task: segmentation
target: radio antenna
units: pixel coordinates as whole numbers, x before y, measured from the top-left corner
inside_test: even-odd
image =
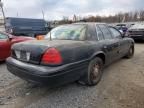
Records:
[[[51,35],[51,30],[50,33],[50,42],[52,40]]]

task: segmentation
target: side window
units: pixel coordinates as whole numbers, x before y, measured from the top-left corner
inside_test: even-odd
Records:
[[[100,28],[104,35],[104,38],[107,39],[112,39],[112,37],[111,33],[108,29],[107,26],[100,24],[102,25],[99,25]]]
[[[112,27],[109,27],[110,30],[114,38],[121,38],[121,33],[119,31]]]
[[[0,39],[6,39],[9,38],[5,35],[0,33]]]
[[[99,27],[96,27],[97,34],[98,40],[104,40],[104,37],[102,32]]]

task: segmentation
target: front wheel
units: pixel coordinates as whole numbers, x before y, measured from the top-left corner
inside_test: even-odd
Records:
[[[126,58],[132,58],[134,55],[134,46],[131,46],[129,49],[128,54],[127,52]]]

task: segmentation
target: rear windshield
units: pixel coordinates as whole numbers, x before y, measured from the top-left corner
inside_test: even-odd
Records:
[[[49,38],[56,40],[84,40],[85,38],[86,29],[86,25],[78,25],[74,24],[76,25],[68,25],[60,26],[55,28],[50,32],[46,35],[45,39],[51,39]]]

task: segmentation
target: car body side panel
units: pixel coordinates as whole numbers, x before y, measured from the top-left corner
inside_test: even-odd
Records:
[[[92,41],[88,40],[84,41],[68,40],[50,40],[32,41],[21,43],[14,45],[12,49],[15,50],[30,52],[32,56],[31,57],[32,61],[38,62],[36,63],[39,64],[41,63],[41,58],[45,51],[50,48],[53,47],[57,49],[60,53],[63,59],[63,63],[60,65],[65,64],[75,62],[83,60],[90,60],[91,57],[96,53],[100,51],[104,53],[106,56],[106,64],[108,64],[114,61],[115,60],[120,58],[119,54],[121,49],[121,51],[123,54],[124,52],[125,54],[129,47],[125,46],[127,45],[127,41],[124,39],[107,39],[99,41],[95,40]],[[123,45],[122,48],[119,46],[120,44]]]
[[[6,57],[10,56],[10,53],[11,43],[6,39],[2,40],[0,40],[0,60],[4,60]]]
[[[21,50],[25,51],[30,52],[33,58],[30,59],[32,60],[28,62],[40,64],[41,62],[41,58],[44,52],[49,48],[53,47],[60,51],[61,55],[63,59],[63,64],[71,63],[83,60],[91,60],[91,57],[97,53],[98,52],[103,52],[106,56],[106,64],[108,64],[119,58],[118,54],[119,50],[117,40],[111,40],[93,41],[79,41],[61,40],[53,40],[51,41],[47,40],[44,40],[40,41],[32,41],[21,43],[14,45],[12,49],[21,51]],[[20,46],[22,47],[19,47]]]
[[[65,62],[64,60],[64,63],[74,62],[78,61],[87,60],[89,61],[93,59],[93,57],[97,56],[99,54],[104,54],[106,59],[105,60],[104,62],[107,64],[109,64],[113,62],[115,57],[116,59],[117,57],[117,55],[116,55],[118,48],[117,48],[118,46],[114,44],[116,43],[111,44],[112,42],[110,41],[108,42],[105,40],[101,41],[86,41],[83,43],[84,44],[76,47],[74,47],[68,50],[68,46],[65,50],[63,49],[57,48],[61,51],[63,50],[63,52],[61,52],[64,58]]]

